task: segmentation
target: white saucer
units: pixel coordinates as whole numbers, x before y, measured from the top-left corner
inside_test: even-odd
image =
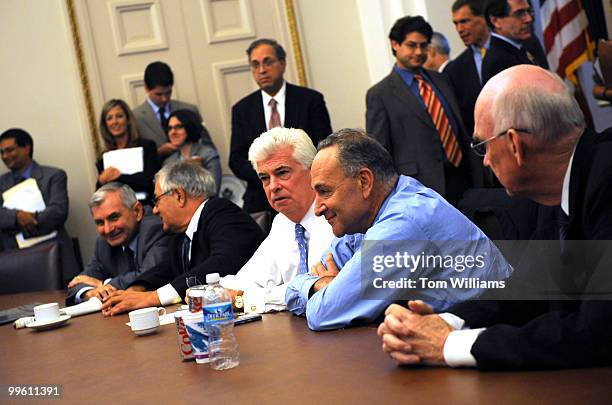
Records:
[[[36,330],[43,330],[50,329],[61,326],[67,322],[71,317],[70,315],[60,315],[57,319],[50,321],[37,321],[27,324],[26,327],[35,329]]]
[[[133,330],[134,333],[139,336],[151,334],[156,332],[159,328],[159,326],[155,326],[155,327],[137,330]]]

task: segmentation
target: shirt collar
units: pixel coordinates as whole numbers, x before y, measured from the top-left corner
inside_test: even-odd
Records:
[[[146,100],[149,105],[153,110],[156,116],[157,114],[158,116],[160,107],[155,104],[148,96],[146,99]],[[168,113],[168,110],[170,106],[170,101],[163,106],[166,108],[166,111],[164,112]]]
[[[506,37],[493,32],[492,31],[491,35],[497,38],[510,44],[516,48],[518,49],[522,49],[522,44],[521,44],[510,39]]]
[[[482,47],[483,48],[487,50],[489,50],[490,44],[491,35],[489,35],[484,43]],[[481,47],[479,47],[475,45],[470,45],[470,47],[474,53],[478,53],[478,55],[481,55],[480,51],[481,49]]]
[[[569,217],[570,213],[569,208],[569,191],[572,165],[576,149],[579,141],[578,141],[574,147],[572,154],[569,161],[568,167],[565,174],[563,182],[561,198],[561,207],[564,213]]]
[[[267,106],[269,105],[269,101],[273,98],[277,101],[277,104],[283,105],[285,104],[286,88],[286,83],[283,79],[283,83],[281,87],[277,93],[273,97],[271,96],[267,93],[265,91],[261,90],[262,97],[264,105]]]
[[[12,174],[16,181],[20,181],[23,177],[23,179],[28,179],[31,177],[31,173],[33,168],[34,161],[32,160],[30,164],[20,173],[19,171],[13,171]]]
[[[208,199],[207,199],[201,203],[195,211],[191,219],[185,232],[185,234],[189,239],[190,241],[193,240],[193,236],[196,231],[197,231],[201,213]]]
[[[395,64],[393,68],[393,70],[399,74],[408,86],[411,86],[412,82],[414,79],[414,75],[417,73],[421,74],[424,78],[423,70],[419,68],[418,70],[414,71],[407,70],[400,67],[396,64]]]
[[[124,248],[124,251],[128,248],[133,252],[134,256],[136,255],[138,238],[138,233],[136,233],[126,248],[126,246],[122,247]]]
[[[314,213],[314,208],[315,204],[313,200],[313,203],[308,210],[305,215],[300,221],[299,223],[306,229],[306,233],[305,236],[308,241],[312,230],[315,226],[316,221],[316,217]]]

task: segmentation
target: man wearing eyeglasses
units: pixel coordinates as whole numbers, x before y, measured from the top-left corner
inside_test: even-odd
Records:
[[[188,278],[194,278],[201,281],[206,279],[206,274],[218,273],[222,276],[236,273],[253,254],[263,239],[263,233],[257,224],[242,210],[231,202],[223,198],[216,198],[216,185],[211,173],[198,165],[183,161],[178,161],[165,166],[156,174],[153,204],[153,212],[162,219],[164,232],[173,234],[168,245],[170,266],[158,266],[140,275],[130,286],[128,290],[113,292],[104,302],[102,309],[104,315],[108,316],[139,308],[179,303],[185,296]]]
[[[482,65],[482,82],[485,83],[492,77],[503,70],[519,64],[533,64],[546,68],[548,67],[545,55],[539,42],[533,35],[534,12],[529,0],[493,0],[487,2],[484,11],[486,21],[492,31],[490,44]]]
[[[511,67],[491,79],[484,87],[476,103],[474,149],[484,156],[484,164],[492,168],[509,194],[523,196],[545,206],[560,206],[559,215],[553,226],[558,226],[561,261],[552,266],[537,267],[529,270],[551,275],[545,290],[556,292],[552,297],[524,300],[515,298],[499,301],[466,302],[450,308],[447,314],[436,315],[422,302],[409,302],[409,310],[393,305],[387,309],[385,322],[378,327],[384,351],[400,364],[417,364],[463,366],[475,366],[481,369],[528,369],[608,366],[612,364],[612,352],[609,347],[612,336],[612,310],[609,248],[612,232],[612,127],[599,134],[586,127],[583,114],[571,93],[559,77],[541,68],[529,65]],[[510,278],[509,288],[516,287],[515,278],[522,271],[518,268]],[[536,261],[537,257],[527,257],[529,262]],[[508,297],[517,296],[515,289]]]
[[[433,32],[431,25],[420,16],[413,17],[407,16],[396,21],[389,34],[392,51],[397,60],[392,72],[380,82],[368,90],[366,97],[366,131],[382,144],[390,153],[397,171],[401,174],[413,177],[445,197],[449,202],[456,204],[468,188],[482,186],[482,167],[475,156],[469,152],[469,138],[464,128],[459,107],[450,85],[442,75],[436,72],[423,69]]]
[[[243,197],[245,210],[249,213],[266,212],[273,212],[267,200],[259,179],[248,159],[248,151],[254,139],[271,128],[278,127],[297,128],[305,131],[315,145],[332,132],[329,115],[322,94],[314,90],[290,84],[284,80],[286,65],[286,52],[280,44],[272,39],[257,39],[246,50],[254,79],[260,89],[250,94],[236,103],[232,108],[232,129],[229,165],[236,176],[247,182],[247,188]]]

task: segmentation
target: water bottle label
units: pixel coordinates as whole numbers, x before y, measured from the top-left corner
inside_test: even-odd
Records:
[[[204,306],[203,308],[204,320],[206,324],[212,324],[229,321],[233,320],[233,310],[231,302],[227,302],[223,303]]]

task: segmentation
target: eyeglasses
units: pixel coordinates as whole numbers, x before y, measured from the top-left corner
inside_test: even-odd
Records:
[[[184,128],[184,125],[182,124],[177,124],[175,125],[168,125],[168,132],[172,131],[173,130],[180,130]]]
[[[485,156],[487,152],[487,143],[508,133],[512,129],[518,132],[530,133],[530,130],[525,129],[513,128],[511,127],[486,140],[478,142],[473,140],[470,144],[470,147],[475,154],[481,157]]]
[[[250,64],[252,70],[258,70],[262,64],[265,68],[269,68],[280,60],[277,59],[267,58],[266,57],[260,65],[260,61],[252,61]]]
[[[519,19],[523,19],[527,16],[530,16],[532,19],[534,16],[534,10],[531,8],[527,8],[523,9],[520,9],[513,12],[508,15],[512,17]]]
[[[11,154],[17,150],[17,146],[10,146],[3,149],[0,149],[0,155],[9,154]]]
[[[430,44],[427,42],[420,43],[412,42],[406,42],[405,44],[407,48],[413,51],[419,48],[424,51],[426,51],[428,48]]]
[[[175,190],[170,190],[166,192],[165,192],[158,196],[156,196],[154,195],[151,199],[152,207],[157,207],[158,204],[162,197],[173,192]]]

